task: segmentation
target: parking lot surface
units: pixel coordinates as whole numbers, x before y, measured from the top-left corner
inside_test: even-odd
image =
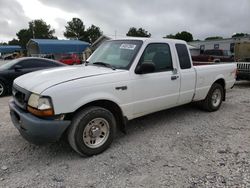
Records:
[[[100,155],[87,158],[81,157],[72,151],[66,141],[40,146],[32,145],[23,139],[10,121],[8,105],[10,97],[0,98],[0,187],[99,187],[250,187],[250,82],[239,82],[234,88],[227,93],[227,101],[223,103],[219,111],[211,113],[202,111],[193,105],[188,105],[160,112],[129,122],[126,135],[119,134],[110,148]]]

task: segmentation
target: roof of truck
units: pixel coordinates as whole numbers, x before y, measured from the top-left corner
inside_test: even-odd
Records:
[[[161,38],[155,38],[139,37],[123,37],[125,38],[110,39],[113,40],[140,40],[146,42],[146,41],[149,42],[165,42],[180,43],[185,43],[186,45],[186,42],[182,40],[175,39]]]

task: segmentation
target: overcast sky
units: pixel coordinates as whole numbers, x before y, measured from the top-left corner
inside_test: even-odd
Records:
[[[9,40],[17,36],[15,35],[20,29],[28,27],[28,21],[35,19],[42,19],[52,26],[56,31],[56,37],[63,38],[63,33],[66,23],[74,17],[78,17],[83,20],[87,28],[92,24],[99,26],[105,35],[114,35],[116,30],[117,36],[125,36],[130,27],[142,27],[151,33],[153,37],[162,37],[168,34],[175,33],[185,30],[191,32],[195,39],[203,39],[209,36],[218,36],[229,37],[234,33],[239,32],[250,33],[250,0],[153,0],[99,0],[11,0],[0,0],[0,42]]]

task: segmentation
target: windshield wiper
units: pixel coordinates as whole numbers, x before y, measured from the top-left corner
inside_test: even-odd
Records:
[[[91,64],[97,65],[101,65],[112,69],[112,70],[116,70],[117,69],[113,66],[107,63],[101,62],[95,62]]]

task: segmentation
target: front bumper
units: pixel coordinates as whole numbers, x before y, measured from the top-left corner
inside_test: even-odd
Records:
[[[39,118],[27,112],[26,112],[17,106],[13,100],[12,99],[9,103],[9,104],[11,119],[14,125],[25,139],[35,144],[41,144],[58,141],[71,122],[70,121],[62,120],[47,120]]]

